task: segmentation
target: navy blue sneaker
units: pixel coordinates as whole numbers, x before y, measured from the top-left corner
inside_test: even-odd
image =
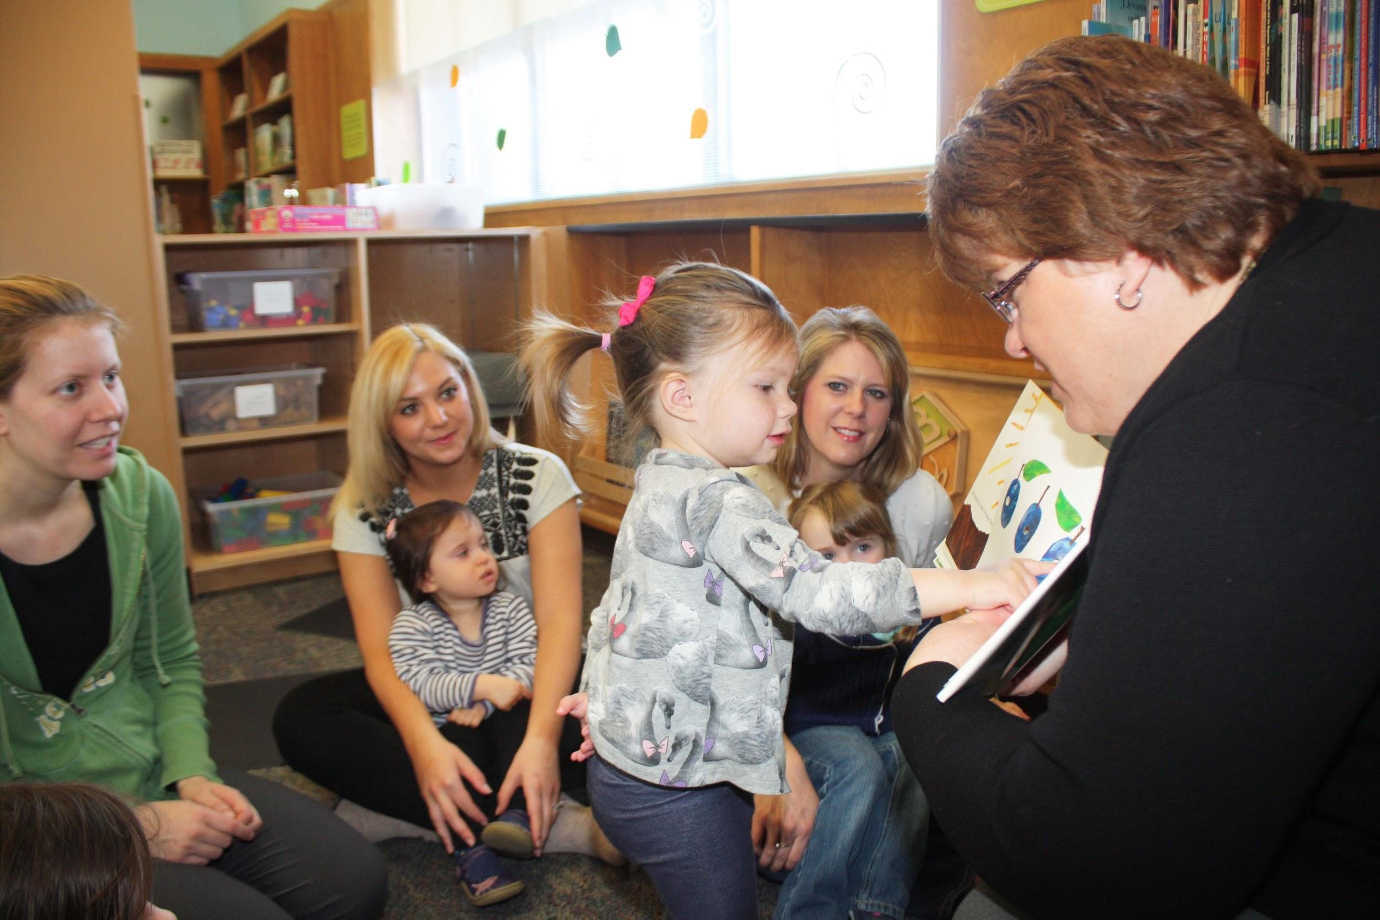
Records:
[[[511,899],[521,893],[525,887],[524,882],[510,875],[492,850],[481,843],[463,850],[457,850],[453,855],[456,865],[456,874],[463,892],[471,903],[479,908]]]

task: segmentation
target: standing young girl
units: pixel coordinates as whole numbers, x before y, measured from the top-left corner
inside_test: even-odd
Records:
[[[768,287],[738,270],[714,264],[683,263],[640,281],[636,298],[618,308],[618,326],[605,334],[546,316],[536,317],[523,355],[542,432],[579,430],[579,415],[565,384],[578,357],[598,346],[610,353],[628,421],[650,426],[661,444],[643,459],[616,542],[609,587],[592,616],[584,673],[589,739],[596,754],[587,779],[595,816],[618,849],[646,869],[672,916],[752,917],[756,911],[751,794],[784,792],[782,724],[792,647],[782,617],[819,631],[853,634],[885,630],[963,607],[988,608],[1017,603],[1035,584],[1033,575],[1017,564],[995,573],[910,570],[897,559],[874,565],[831,564],[805,546],[764,495],[727,467],[769,462],[784,439],[797,408],[786,390],[796,363],[796,326]],[[583,708],[580,701],[566,700],[562,709]]]
[[[821,802],[816,829],[802,859],[782,885],[775,917],[834,918],[845,916],[903,917],[925,853],[929,809],[923,791],[905,761],[890,723],[890,695],[919,632],[911,626],[892,634],[826,635],[797,626],[792,663],[792,685],[785,716],[786,734],[799,752]],[[899,554],[898,540],[887,511],[887,495],[880,487],[847,480],[810,485],[790,504],[788,518],[806,544],[830,561],[876,563]]]
[[[507,770],[525,735],[536,648],[536,626],[525,599],[498,589],[498,565],[477,515],[462,503],[438,499],[386,524],[387,554],[394,571],[414,602],[399,612],[389,632],[389,650],[399,678],[415,692],[444,733],[474,736],[464,747],[492,786]],[[456,872],[465,896],[478,907],[515,897],[525,886],[505,869],[490,847],[511,856],[531,857],[533,850],[530,822],[520,788],[507,809],[483,827],[479,843],[454,849]]]

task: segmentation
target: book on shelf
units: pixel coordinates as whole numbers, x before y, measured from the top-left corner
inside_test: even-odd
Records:
[[[999,433],[947,535],[936,551],[935,564],[941,568],[990,568],[1016,556],[1057,562],[1056,573],[1068,570],[1063,561],[1088,542],[1091,520],[1108,451],[1096,439],[1070,430],[1061,410],[1039,386],[1029,380]],[[1035,634],[1033,619],[1050,623],[1052,611],[1038,605],[1036,595],[1061,597],[1063,589],[1055,592],[1049,575],[1018,610],[1024,622],[1031,619],[1032,631],[1027,640]],[[1027,659],[1038,659],[1053,646],[1041,641],[1038,651],[1027,641],[1023,647],[1030,652],[1013,671],[1009,659],[997,673],[1009,677],[1018,671],[1025,675]],[[1018,628],[1004,624],[997,645]]]
[[[1380,106],[1380,0],[1103,0],[1090,4],[1090,16],[1079,25],[1082,35],[1116,34],[1163,46],[1217,71],[1257,111],[1263,123],[1286,142],[1304,151],[1368,150],[1377,148]]]

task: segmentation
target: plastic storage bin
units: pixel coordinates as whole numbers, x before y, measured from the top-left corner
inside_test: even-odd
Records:
[[[330,504],[343,479],[333,472],[312,472],[251,480],[250,484],[258,490],[284,493],[234,501],[214,501],[217,491],[204,489],[194,490],[193,494],[204,521],[209,546],[216,552],[229,553],[329,538],[331,534]]]
[[[175,381],[182,431],[187,436],[316,422],[319,416],[319,390],[325,369],[300,364],[185,376]]]
[[[187,272],[181,276],[180,283],[187,300],[189,325],[197,331],[321,324],[334,322],[336,314],[336,290],[341,270],[333,268],[302,268],[292,269],[206,272]]]

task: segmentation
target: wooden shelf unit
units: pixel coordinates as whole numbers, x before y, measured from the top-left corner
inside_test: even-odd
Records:
[[[768,284],[800,323],[823,306],[868,305],[892,327],[906,348],[915,383],[939,394],[972,430],[974,444],[990,445],[1025,379],[1036,375],[1032,362],[1009,359],[1002,349],[1003,323],[972,293],[953,286],[937,271],[923,215],[923,170],[684,190],[667,195],[627,195],[490,208],[486,219],[493,225],[551,217],[562,222],[567,300],[552,305],[598,330],[613,322],[597,307],[605,292],[631,292],[639,275],[652,273],[681,258],[714,260],[748,271]],[[576,449],[564,451],[585,494],[581,517],[588,526],[616,532],[626,498],[630,471],[608,462],[606,395],[613,387],[611,363],[595,354],[577,368],[583,398],[596,408],[593,432]]]
[[[178,77],[195,84],[202,116],[198,139],[202,144],[202,155],[207,173],[194,177],[151,174],[153,194],[158,197],[164,189],[178,210],[184,233],[208,233],[211,229],[210,188],[213,182],[210,169],[221,158],[218,133],[205,127],[213,123],[212,113],[216,102],[215,58],[201,56],[145,53],[139,55],[139,74]]]
[[[327,12],[289,9],[242,41],[222,58],[217,70],[222,82],[221,103],[223,144],[226,150],[226,183],[238,177],[234,149],[245,148],[245,171],[248,178],[282,173],[295,178],[303,189],[335,184],[338,137],[333,129],[335,104],[332,83],[335,53],[331,17]],[[261,156],[255,145],[255,131],[264,125],[276,125],[284,115],[291,115],[293,160],[284,164]],[[241,93],[247,96],[244,116],[229,117],[234,98]],[[270,84],[277,74],[286,74],[286,88],[270,98]]]
[[[229,372],[297,363],[326,368],[318,398],[319,420],[308,424],[189,436],[171,432],[181,463],[168,473],[182,499],[192,589],[198,593],[330,570],[336,565],[327,540],[237,553],[211,552],[191,494],[245,476],[252,478],[316,471],[347,471],[346,419],[350,387],[373,334],[403,320],[433,323],[469,350],[513,350],[517,323],[529,314],[535,299],[546,296],[548,231],[518,228],[497,230],[359,233],[182,235],[160,237],[161,327],[157,347],[166,350],[173,376],[196,372]],[[177,278],[184,272],[265,270],[286,268],[338,268],[335,322],[324,325],[202,332],[190,329],[187,300]],[[167,381],[168,418],[178,419],[172,378]]]

